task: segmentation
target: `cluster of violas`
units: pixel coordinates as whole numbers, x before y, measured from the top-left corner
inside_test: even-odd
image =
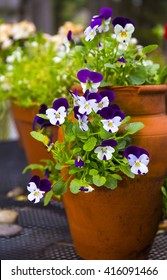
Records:
[[[104,90],[97,92],[103,77],[100,73],[91,71],[87,69],[83,69],[78,72],[78,76],[83,92],[82,96],[79,95],[77,90],[71,91],[70,92],[73,98],[74,104],[74,115],[78,122],[79,127],[83,131],[89,131],[89,115],[93,112],[101,116],[101,122],[104,129],[112,134],[118,131],[120,125],[125,116],[117,104],[110,104],[114,99],[114,92],[110,90]],[[65,122],[68,112],[69,105],[66,98],[58,98],[53,103],[52,107],[48,109],[45,105],[41,106],[40,113],[43,113],[47,116],[48,120],[44,119],[37,115],[34,120],[34,128],[37,124],[42,128],[49,125],[61,126]],[[131,172],[137,175],[140,174],[142,175],[148,172],[149,155],[147,151],[139,147],[133,146],[129,146],[124,150],[124,155],[128,160],[131,168]],[[43,195],[51,189],[51,182],[46,179],[40,180],[39,176],[34,176],[30,181],[27,188],[30,193],[27,198],[35,203],[39,202]],[[118,144],[114,139],[105,140],[93,150],[96,153],[99,160],[110,160],[115,151],[114,147]],[[76,167],[81,168],[85,165],[81,158],[76,158],[75,163]],[[90,190],[81,187],[81,191],[89,192]]]
[[[125,116],[124,114],[116,104],[110,104],[114,99],[114,93],[110,90],[98,90],[103,77],[100,73],[92,71],[88,69],[83,69],[78,72],[77,76],[83,90],[83,94],[81,97],[76,90],[70,92],[74,102],[74,116],[78,121],[79,128],[83,131],[89,131],[89,115],[93,112],[96,114],[100,115],[103,128],[111,134],[117,132]],[[44,119],[38,116],[35,117],[34,122],[34,130],[37,124],[42,128],[49,125],[54,125],[59,126],[63,125],[68,114],[69,105],[66,98],[59,98],[53,102],[52,108],[48,108],[44,105],[41,106],[40,113],[45,114],[48,119]],[[132,173],[144,175],[148,172],[149,155],[147,151],[139,147],[133,146],[129,146],[124,150],[124,155],[128,160]],[[109,25],[111,21],[112,9],[108,8],[102,8],[99,15],[92,18],[90,25],[85,31],[85,40],[88,41],[93,40],[97,33],[107,32],[109,29]],[[112,22],[117,40],[125,45],[127,45],[134,30],[134,25],[132,21],[126,18],[116,17]],[[27,198],[35,203],[39,202],[43,195],[51,189],[51,182],[45,178],[41,180],[38,176],[34,176],[30,181],[27,188],[30,193]],[[112,155],[115,151],[114,147],[118,144],[114,139],[104,140],[103,142],[94,149],[94,153],[96,153],[99,160],[112,160]],[[75,161],[76,167],[81,168],[85,165],[81,157],[79,156]],[[93,190],[93,188],[86,188],[81,186],[80,191],[88,192]]]

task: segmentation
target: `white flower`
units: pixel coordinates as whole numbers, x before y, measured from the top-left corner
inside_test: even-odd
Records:
[[[94,26],[92,29],[89,25],[85,30],[84,32],[86,37],[85,38],[86,41],[90,41],[93,40],[96,35],[96,31],[98,26]]]
[[[139,174],[143,174],[142,175],[147,173],[148,172],[148,168],[147,166],[149,162],[149,158],[148,155],[144,154],[143,154],[138,158],[134,155],[133,154],[129,154],[128,156],[128,160],[131,167],[131,172],[137,175]]]
[[[94,151],[96,154],[97,152],[97,157],[101,160],[108,160],[112,158],[112,153],[114,153],[115,149],[113,147],[109,146],[98,146]]]
[[[52,108],[47,109],[46,111],[46,115],[47,115],[49,119],[51,124],[56,125],[60,125],[64,123],[66,115],[67,115],[66,108],[63,106],[60,107],[56,110]]]
[[[28,200],[33,201],[34,199],[34,203],[37,203],[42,199],[45,192],[40,190],[40,188],[39,190],[34,182],[30,182],[27,187],[27,189],[30,193],[28,196]]]
[[[81,96],[79,100],[78,101],[78,105],[80,106],[79,111],[80,114],[85,114],[85,112],[88,116],[92,111],[92,109],[94,109],[96,101],[95,99],[86,100],[85,97]]]
[[[134,28],[133,24],[129,23],[127,23],[124,28],[119,24],[116,24],[114,28],[114,33],[115,31],[117,41],[119,42],[127,45],[129,42],[131,38],[132,33],[133,33],[135,28]]]
[[[103,123],[103,127],[106,131],[114,133],[118,131],[118,127],[119,127],[122,121],[121,117],[117,116],[112,119],[102,120],[100,121]]]
[[[80,129],[83,131],[88,131],[89,128],[87,124],[88,122],[88,117],[85,115],[82,116],[78,114],[77,116],[79,124]]]
[[[104,96],[100,102],[95,104],[93,110],[96,112],[102,109],[103,108],[108,106],[109,104],[109,100],[107,96],[105,96],[105,98]]]

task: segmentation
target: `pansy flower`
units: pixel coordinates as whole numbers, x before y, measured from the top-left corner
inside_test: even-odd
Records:
[[[45,192],[49,192],[51,189],[51,182],[49,180],[45,179],[40,180],[40,177],[35,175],[36,176],[33,176],[27,186],[27,190],[31,193],[28,196],[28,200],[35,202],[33,203],[38,203],[43,197],[45,193]]]
[[[83,115],[84,114],[89,115],[95,107],[96,101],[97,103],[98,94],[94,93],[92,93],[90,94],[88,90],[84,95],[79,98],[78,103],[79,107],[78,108],[78,112]]]
[[[89,127],[88,126],[88,117],[85,112],[84,114],[79,113],[79,106],[75,106],[77,107],[74,107],[74,115],[75,117],[78,121],[79,126],[82,131],[88,131]]]
[[[99,99],[96,98],[97,101],[94,107],[94,111],[97,112],[100,110],[101,110],[106,107],[108,107],[109,103],[113,101],[114,99],[114,92],[111,90],[106,90],[108,89],[101,91],[97,94],[95,94],[99,96]]]
[[[85,36],[85,40],[88,41],[90,41],[94,39],[97,33],[97,27],[99,26],[94,26],[93,28],[90,26],[88,26],[85,30],[84,32]]]
[[[112,10],[111,8],[105,7],[100,10],[100,14],[96,16],[93,17],[91,21],[90,26],[92,28],[97,27],[97,29],[99,33],[106,32],[109,30],[109,25],[111,20]]]
[[[88,90],[90,91],[88,92],[97,92],[101,82],[103,79],[103,75],[97,72],[91,71],[87,69],[83,69],[78,72],[77,76],[80,82],[84,93]]]
[[[103,160],[110,160],[112,157],[112,155],[115,151],[116,150],[112,147],[117,145],[117,141],[116,141],[112,139],[110,140],[106,140],[102,141],[101,145],[95,148],[94,152],[98,154],[97,155],[98,159]]]
[[[117,109],[118,110],[114,110],[113,107],[110,106],[110,107],[103,108],[99,113],[104,120],[101,120],[104,129],[109,132],[114,133],[118,131],[118,127],[122,124],[121,123],[125,116],[123,112]]]
[[[75,89],[72,91],[68,90],[72,97],[74,102],[74,106],[77,106],[78,104],[79,99],[80,101],[80,97],[78,93],[77,89]]]
[[[134,26],[134,24],[130,19],[122,17],[116,17],[112,22],[112,23],[114,27],[114,33],[115,31],[117,41],[126,45],[128,44],[135,29]]]
[[[143,175],[147,173],[148,172],[148,168],[147,166],[149,162],[149,154],[145,149],[135,146],[129,146],[131,147],[127,147],[124,152],[124,156],[127,158],[129,163],[131,167],[131,172],[137,175],[139,174]]]
[[[116,62],[119,67],[124,67],[126,63],[126,59],[125,61],[124,57],[120,57],[117,61],[118,62]]]
[[[53,107],[46,110],[46,115],[47,115],[49,119],[51,124],[56,125],[60,125],[64,123],[66,115],[67,115],[68,102],[67,99],[63,98],[59,98],[53,102]]]
[[[84,192],[87,193],[91,192],[95,189],[89,185],[89,186],[84,187],[86,186],[81,186],[79,190]]]
[[[84,166],[84,162],[81,157],[79,153],[75,161],[75,166],[79,168],[82,168]]]

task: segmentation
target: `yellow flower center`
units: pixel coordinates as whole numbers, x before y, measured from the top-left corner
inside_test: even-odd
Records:
[[[38,196],[39,195],[39,191],[35,191],[34,194],[34,196]]]
[[[102,152],[105,153],[107,149],[105,148],[107,147],[102,147]]]
[[[138,167],[140,166],[140,162],[138,161],[136,161],[135,166]]]
[[[56,113],[55,116],[57,118],[61,117],[60,116],[60,113]]]
[[[103,107],[103,103],[101,101],[98,105],[98,107],[102,108]]]
[[[90,108],[89,107],[89,103],[86,103],[85,106],[86,109]]]
[[[109,121],[108,126],[111,127],[113,126],[113,122],[111,121]]]
[[[121,33],[121,37],[127,37],[127,32],[126,31],[122,31]]]

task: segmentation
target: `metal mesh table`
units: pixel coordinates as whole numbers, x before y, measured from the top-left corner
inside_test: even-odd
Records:
[[[42,203],[36,204],[26,201],[19,201],[12,199],[8,199],[5,197],[5,193],[10,190],[12,186],[20,184],[25,187],[29,179],[29,174],[24,176],[21,174],[22,170],[26,165],[26,160],[23,152],[17,142],[13,142],[11,143],[0,143],[0,172],[1,176],[0,189],[0,208],[14,209],[19,212],[18,220],[17,223],[22,227],[22,231],[18,235],[8,238],[0,237],[0,260],[15,259],[35,259],[33,260],[42,259],[71,260],[80,260],[81,258],[77,255],[71,237],[65,211],[62,203],[58,201],[54,201],[45,208]],[[148,259],[155,260],[167,260],[167,230],[156,236]]]

